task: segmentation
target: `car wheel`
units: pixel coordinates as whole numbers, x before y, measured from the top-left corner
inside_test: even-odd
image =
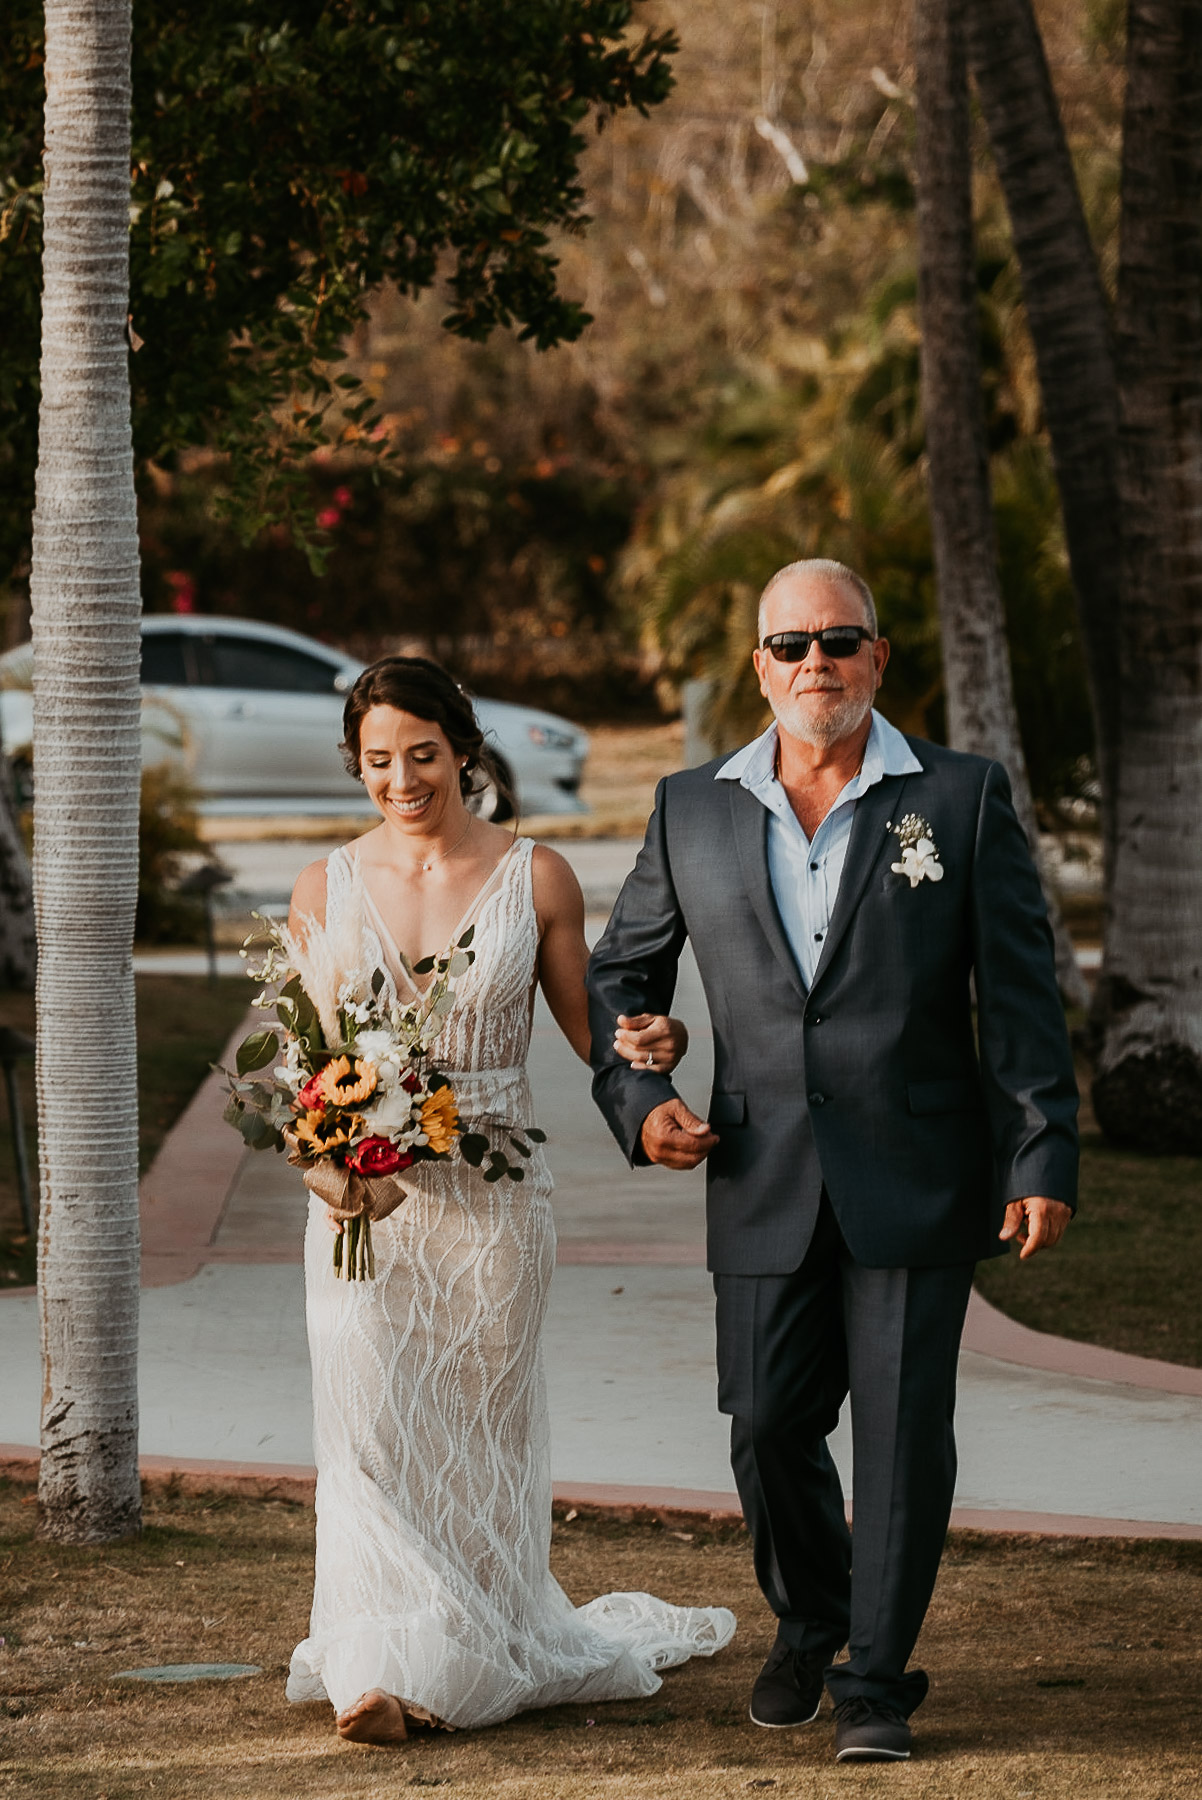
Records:
[[[514,808],[508,797],[491,777],[485,776],[469,803],[469,809],[478,816],[498,824],[505,823],[515,818]],[[509,791],[513,792],[513,779],[508,767],[498,757],[493,758],[502,781]]]
[[[33,807],[33,780],[32,759],[27,751],[17,751],[9,760],[10,779],[13,795],[18,809],[23,811]]]

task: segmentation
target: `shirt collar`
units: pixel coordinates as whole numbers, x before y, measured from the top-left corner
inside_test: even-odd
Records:
[[[874,709],[861,769],[845,789],[841,799],[856,799],[886,776],[900,776],[922,772],[922,766],[899,730]],[[753,794],[776,782],[775,770],[778,730],[775,720],[761,735],[735,753],[716,771],[715,779],[737,781]]]

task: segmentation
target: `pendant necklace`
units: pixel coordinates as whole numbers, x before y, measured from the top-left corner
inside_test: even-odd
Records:
[[[421,872],[429,872],[436,861],[445,860],[459,848],[470,831],[473,821],[472,816],[469,815],[464,831],[451,847],[445,851],[434,854],[429,859],[420,861],[418,865]]]

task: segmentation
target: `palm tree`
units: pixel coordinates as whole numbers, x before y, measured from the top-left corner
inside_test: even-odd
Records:
[[[972,163],[962,0],[916,0],[914,43],[917,103],[916,145],[922,390],[936,582],[941,622],[949,741],[956,748],[994,757],[1008,770],[1016,810],[1037,856],[1039,839],[1014,697],[1001,590],[982,397],[976,269],[973,238]],[[1074,1004],[1087,1005],[1089,997],[1046,870],[1044,883],[1056,945],[1057,975],[1063,995]]]
[[[1108,1136],[1154,1151],[1202,1152],[1202,839],[1197,808],[1202,772],[1202,0],[1132,0],[1128,7],[1119,266],[1113,335],[1030,0],[967,0],[973,69],[1010,213],[1063,501],[1065,529],[1088,646],[1102,774],[1111,806],[1105,839],[1111,865],[1103,967],[1092,1008],[1098,1049],[1093,1102]]]
[[[1119,405],[1119,483],[1122,539],[1121,742],[1113,875],[1098,1012],[1102,1035],[1092,1096],[1100,1125],[1116,1140],[1202,1153],[1202,761],[1202,0],[1130,0],[1116,331]]]
[[[137,875],[137,826],[140,771],[138,558],[127,360],[131,0],[47,0],[44,287],[39,453],[31,583],[35,677],[34,722],[36,809],[34,879],[38,940],[38,1107],[42,1178],[39,1282],[44,1370],[39,1529],[62,1542],[104,1542],[139,1530],[136,1366],[139,1270],[135,1026],[131,951]]]
[[[1064,520],[1066,542],[1079,609],[1096,729],[1096,764],[1100,787],[1104,851],[1109,862],[1118,778],[1120,676],[1118,654],[1121,595],[1118,484],[1118,403],[1112,335],[1105,296],[1040,35],[1030,0],[967,0],[964,10],[967,54],[1011,223]]]

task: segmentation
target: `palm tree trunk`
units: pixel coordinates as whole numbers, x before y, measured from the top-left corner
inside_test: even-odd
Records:
[[[1032,0],[965,0],[965,25],[968,58],[1011,222],[1061,502],[1067,548],[1079,608],[1094,715],[1104,850],[1109,867],[1120,743],[1119,625],[1121,596],[1118,478],[1118,391],[1109,314]]]
[[[971,192],[972,171],[963,0],[916,0],[914,42],[916,72],[919,277],[922,393],[933,540],[947,698],[949,741],[954,747],[994,757],[1007,768],[1017,813],[1037,856],[1037,827],[1015,708],[998,568],[982,398]],[[1057,973],[1062,993],[1071,1003],[1086,1004],[1088,995],[1046,871],[1044,881],[1056,942]]]
[[[1102,1039],[1092,1097],[1100,1125],[1115,1140],[1161,1151],[1202,1152],[1202,618],[1202,0],[1131,0],[1129,13],[1116,343],[1119,374],[1123,611],[1121,657],[1123,738],[1109,922],[1097,1006]]]
[[[40,1530],[60,1542],[96,1542],[130,1534],[140,1527],[137,1438],[138,1229],[135,1028],[131,949],[136,886],[139,776],[139,581],[127,363],[130,56],[130,0],[46,0],[46,160],[42,389],[31,590],[35,657],[35,893],[38,935],[38,1104],[42,1173],[39,1283],[44,1367]]]

